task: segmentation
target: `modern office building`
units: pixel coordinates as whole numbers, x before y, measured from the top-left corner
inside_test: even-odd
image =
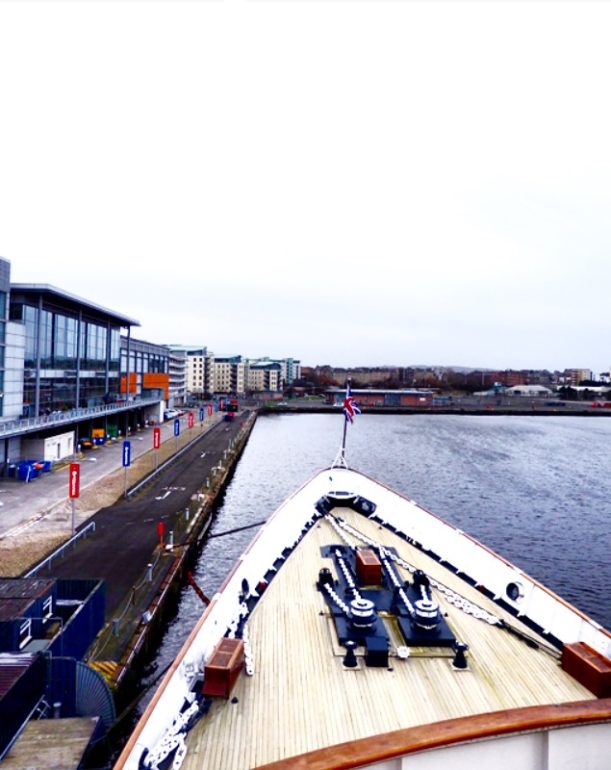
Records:
[[[148,420],[161,420],[167,396],[169,351],[165,348],[131,340],[131,328],[140,325],[136,320],[46,284],[10,284],[10,262],[0,258],[0,473],[7,474],[21,460],[32,457],[42,460],[60,460],[74,453],[82,440],[96,430],[110,436],[125,435]],[[125,356],[121,355],[121,329],[127,329]]]
[[[36,417],[70,409],[90,407],[120,400],[120,329],[139,325],[137,321],[76,297],[52,286],[35,284],[11,284],[9,320],[22,324],[25,332],[23,356],[23,417]]]
[[[18,398],[19,388],[15,389],[12,374],[12,356],[10,352],[15,345],[19,346],[19,339],[14,339],[11,333],[11,326],[8,321],[10,285],[10,263],[0,258],[0,419],[5,413],[5,408],[8,407],[8,415],[15,414],[14,398]],[[21,393],[23,389],[22,376],[21,378]],[[17,408],[21,409],[21,402]],[[20,329],[14,331],[18,333]]]
[[[128,336],[121,336],[121,342],[120,391],[121,399],[132,398],[136,396],[148,399],[153,398],[168,401],[169,395],[169,373],[170,351],[167,346],[148,342]]]

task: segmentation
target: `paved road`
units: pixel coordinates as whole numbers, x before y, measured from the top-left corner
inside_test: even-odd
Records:
[[[140,578],[158,543],[157,525],[160,520],[164,522],[166,533],[173,528],[176,518],[182,515],[192,495],[202,484],[214,465],[218,465],[231,439],[237,436],[247,415],[243,413],[231,423],[219,422],[195,442],[152,481],[131,498],[121,499],[114,504],[97,512],[92,518],[97,526],[93,535],[79,541],[75,548],[69,550],[65,558],[53,562],[50,571],[44,570],[45,575],[67,578],[93,578],[106,580],[107,588],[106,614],[112,615],[133,586]]]
[[[45,473],[28,483],[12,479],[0,479],[0,537],[5,536],[12,530],[20,528],[48,513],[57,505],[66,502],[68,495],[68,466],[49,473]],[[100,482],[106,475],[122,467],[122,441],[86,451],[80,460],[81,490]],[[147,427],[130,437],[132,461],[150,450],[153,444],[153,427]],[[160,425],[162,442],[173,441],[173,420]],[[204,423],[204,430],[222,419],[220,414],[215,414],[211,418],[207,417]],[[183,436],[186,431],[186,414],[181,419],[181,429]],[[200,430],[197,418],[194,430]]]

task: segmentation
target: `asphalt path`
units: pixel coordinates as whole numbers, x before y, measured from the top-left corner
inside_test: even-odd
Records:
[[[36,522],[52,513],[57,506],[65,502],[68,497],[68,465],[56,469],[51,473],[45,473],[28,483],[14,479],[0,479],[0,537],[11,535],[14,530],[27,529],[29,524]],[[80,467],[80,484],[81,492],[88,488],[101,482],[104,477],[122,467],[122,438],[112,443],[85,451],[78,460]],[[153,430],[150,426],[130,436],[132,463],[139,457],[153,449]],[[173,420],[160,425],[162,443],[173,439]],[[186,430],[187,415],[181,418],[182,435]],[[214,418],[207,418],[206,431],[209,424]]]
[[[106,613],[108,617],[114,613],[131,589],[142,577],[159,541],[158,524],[163,521],[166,538],[178,516],[182,516],[192,496],[201,486],[213,467],[219,465],[231,440],[237,436],[248,415],[243,411],[230,423],[220,422],[199,438],[175,460],[135,494],[95,513],[88,521],[95,521],[96,529],[92,535],[81,539],[62,559],[54,560],[49,570],[44,570],[45,575],[61,578],[93,578],[106,580]]]

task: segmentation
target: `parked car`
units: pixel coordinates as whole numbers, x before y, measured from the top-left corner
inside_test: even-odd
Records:
[[[164,411],[164,419],[167,420],[175,419],[175,418],[180,416],[181,412],[175,409],[168,409]]]

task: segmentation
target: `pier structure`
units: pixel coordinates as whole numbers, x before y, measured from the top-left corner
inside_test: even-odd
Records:
[[[103,675],[115,694],[119,712],[132,697],[140,666],[155,648],[181,586],[185,583],[211,519],[211,513],[219,493],[227,483],[256,419],[256,411],[244,410],[227,423],[220,414],[214,414],[204,424],[196,425],[176,436],[172,426],[166,425],[158,450],[142,451],[128,474],[121,466],[120,447],[103,447],[96,451],[100,461],[86,468],[89,480],[83,496],[89,495],[88,504],[98,496],[103,499],[108,488],[120,489],[115,501],[94,511],[79,511],[76,538],[71,538],[67,501],[48,507],[48,501],[54,495],[50,488],[61,480],[68,496],[68,468],[17,488],[15,481],[9,493],[19,498],[24,512],[21,522],[11,519],[12,527],[0,529],[0,574],[7,571],[7,560],[1,557],[10,550],[17,549],[36,527],[51,527],[54,507],[61,510],[53,522],[58,543],[44,558],[38,558],[16,574],[54,578],[91,577],[104,581],[106,586],[106,623],[83,659]],[[42,492],[46,484],[45,509],[36,511],[36,486]],[[109,458],[114,451],[114,460],[101,461],[107,449]],[[143,442],[153,444],[147,437],[148,429],[143,430]]]

